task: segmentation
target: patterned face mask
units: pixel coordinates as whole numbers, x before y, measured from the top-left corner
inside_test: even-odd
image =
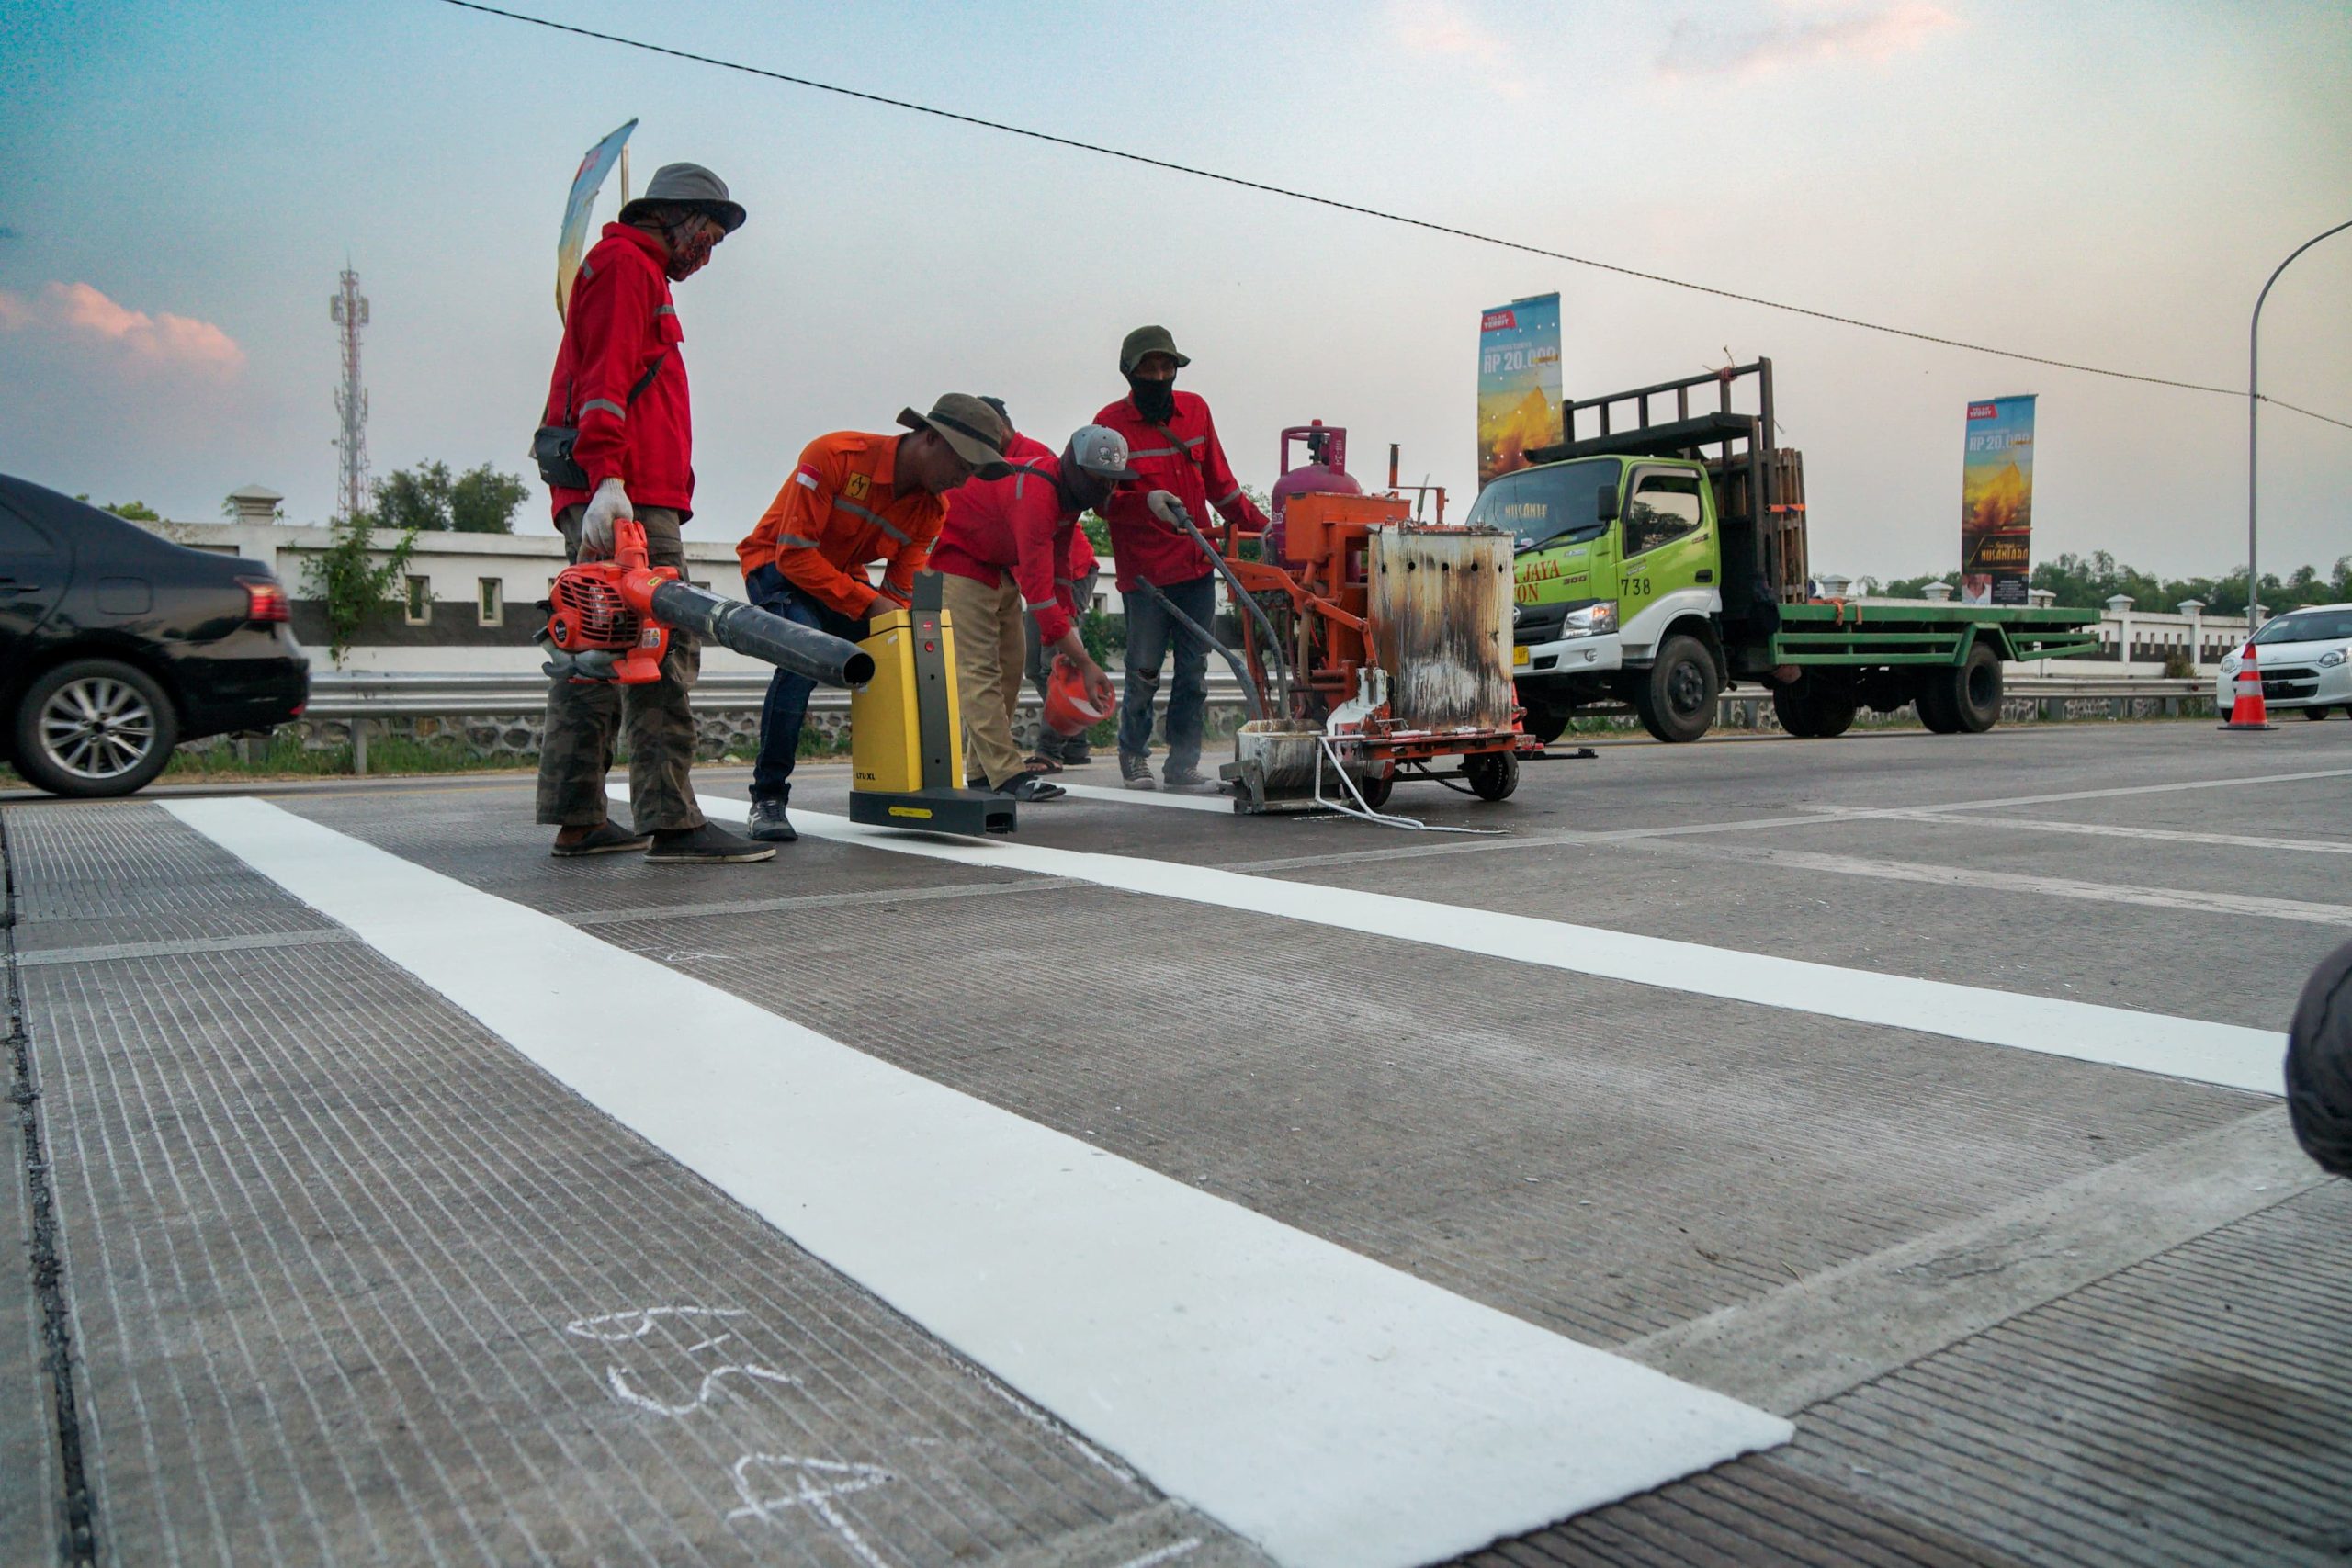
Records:
[[[672,282],[684,281],[707,265],[716,245],[722,236],[717,226],[705,220],[696,220],[691,233],[683,233],[673,229],[670,236],[671,255],[664,270]]]

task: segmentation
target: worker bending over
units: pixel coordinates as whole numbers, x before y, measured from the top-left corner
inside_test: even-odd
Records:
[[[944,497],[978,473],[1004,473],[1004,428],[991,410],[976,397],[948,393],[926,415],[904,409],[897,421],[911,434],[894,435],[843,432],[823,435],[808,445],[773,502],[738,549],[749,597],[760,608],[854,642],[866,637],[868,617],[910,605],[914,577],[925,566],[944,518]],[[786,815],[790,785],[813,680],[778,667],[765,696],[752,794],[750,832],[754,840],[784,843],[797,839]],[[878,588],[865,570],[872,562],[886,566]]]
[[[1154,789],[1148,761],[1154,700],[1162,662],[1174,644],[1174,672],[1167,706],[1168,760],[1161,778],[1171,788],[1198,789],[1210,783],[1198,770],[1204,729],[1207,648],[1166,612],[1160,598],[1204,628],[1210,627],[1215,608],[1216,567],[1189,534],[1151,515],[1146,499],[1155,489],[1170,491],[1205,531],[1211,508],[1245,532],[1263,532],[1268,521],[1243,491],[1221,448],[1205,400],[1173,389],[1177,371],[1189,363],[1163,326],[1145,326],[1128,333],[1121,347],[1120,367],[1130,394],[1101,410],[1096,422],[1125,436],[1137,479],[1121,485],[1101,512],[1110,529],[1126,625],[1124,696],[1117,736],[1123,781],[1131,788]]]
[[[634,518],[643,529],[651,565],[686,570],[680,528],[693,514],[690,395],[671,286],[694,275],[746,217],[717,175],[696,164],[674,164],[658,169],[642,196],[625,205],[578,269],[535,449],[570,562],[611,556],[616,520]],[[688,779],[697,737],[687,692],[698,675],[698,639],[680,629],[672,634],[656,682],[622,687],[556,676],[549,688],[538,770],[537,819],[560,828],[551,852],[565,858],[642,851],[649,861],[701,863],[768,860],[775,853],[706,822]],[[633,829],[608,821],[605,781],[613,761],[616,732],[626,728]]]
[[[1111,681],[1087,651],[1079,634],[1071,563],[1078,517],[1107,499],[1115,481],[1135,479],[1124,437],[1103,426],[1089,425],[1074,434],[1059,457],[1031,457],[1002,479],[967,485],[952,495],[933,564],[942,575],[943,604],[952,624],[967,767],[983,773],[987,788],[1023,801],[1045,801],[1067,793],[1024,761],[1012,731],[1024,670],[1024,611],[1037,615],[1041,640],[1077,667],[1095,705],[1107,707],[1114,696]]]
[[[1052,773],[1070,765],[1082,765],[1092,760],[1086,732],[1066,737],[1053,730],[1040,716],[1034,746],[1025,765],[1030,771]],[[1070,531],[1069,578],[1057,578],[1057,588],[1068,588],[1080,618],[1087,612],[1100,570],[1092,543],[1081,525]],[[1023,606],[1023,670],[1043,707],[1051,672],[1052,647],[1041,641],[1038,613]],[[984,395],[982,400],[997,412],[1009,433],[1006,449],[1007,458],[1015,464],[1055,455],[1050,447],[1018,431],[1002,399]]]

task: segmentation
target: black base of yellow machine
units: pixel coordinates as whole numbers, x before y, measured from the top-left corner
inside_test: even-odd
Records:
[[[937,574],[926,573],[915,580],[913,605],[871,618],[868,636],[859,646],[875,660],[873,680],[853,692],[851,708],[853,781],[849,818],[861,824],[961,834],[1005,834],[1016,830],[1016,803],[1009,797],[960,787],[964,772],[952,626],[941,603]]]
[[[849,819],[869,825],[970,835],[1012,833],[1016,827],[1016,803],[1010,798],[970,789],[949,788],[898,792],[854,789],[850,797]]]

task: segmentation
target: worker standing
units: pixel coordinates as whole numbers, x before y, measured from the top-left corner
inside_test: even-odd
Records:
[[[944,496],[978,473],[1004,474],[1004,426],[978,397],[948,393],[925,415],[905,409],[897,420],[908,435],[836,432],[813,441],[738,552],[751,601],[763,609],[854,642],[865,637],[868,617],[910,605],[914,576],[924,568],[945,517]],[[778,667],[771,680],[762,714],[760,747],[752,788],[750,836],[763,842],[789,842],[797,837],[786,816],[791,780],[813,680]],[[878,588],[866,573],[874,562],[886,567]]]
[[[1154,789],[1148,761],[1153,708],[1162,662],[1173,649],[1174,667],[1167,707],[1168,759],[1160,779],[1170,788],[1199,789],[1210,782],[1198,771],[1204,717],[1207,647],[1169,615],[1160,599],[1206,629],[1215,612],[1216,568],[1190,535],[1152,516],[1146,501],[1151,491],[1169,490],[1204,528],[1211,508],[1243,531],[1263,532],[1268,521],[1242,490],[1222,450],[1205,400],[1173,388],[1177,372],[1189,363],[1165,327],[1152,325],[1128,333],[1121,347],[1120,367],[1131,391],[1099,412],[1097,422],[1126,437],[1137,479],[1121,485],[1101,512],[1110,529],[1125,617],[1125,691],[1117,733],[1122,777],[1129,788]]]
[[[693,486],[689,389],[671,285],[693,276],[746,217],[717,175],[697,164],[673,164],[659,169],[640,197],[627,203],[582,263],[571,296],[541,427],[533,444],[571,562],[610,556],[617,519],[634,518],[644,530],[651,565],[686,570],[680,528],[692,515]],[[648,861],[706,863],[767,860],[775,852],[708,824],[699,810],[688,778],[697,737],[687,694],[699,673],[698,641],[684,630],[673,632],[657,682],[623,687],[557,678],[550,684],[538,770],[537,820],[560,829],[551,852],[564,858],[644,850]],[[613,762],[616,731],[626,731],[634,830],[624,830],[608,819],[605,779]]]
[[[1027,803],[1055,798],[1066,793],[1024,761],[1012,733],[1023,672],[1023,613],[1036,616],[1042,641],[1078,668],[1093,703],[1107,707],[1114,696],[1113,685],[1079,637],[1071,564],[1072,540],[1080,515],[1107,500],[1114,483],[1134,479],[1125,438],[1103,426],[1089,425],[1074,434],[1059,457],[1028,457],[1005,478],[967,485],[952,495],[933,565],[942,573],[943,603],[953,626],[958,691],[967,762],[983,773],[987,788]]]
[[[1081,620],[1090,608],[1099,574],[1099,559],[1081,523],[1072,530],[1068,565],[1071,576],[1056,580],[1057,589],[1069,589],[1076,614]],[[1048,773],[1091,761],[1086,733],[1063,737],[1045,724],[1041,716],[1027,766]],[[1023,608],[1023,671],[1043,707],[1051,671],[1050,640],[1042,638],[1037,611]],[[1049,446],[1018,431],[1002,399],[984,395],[981,400],[996,412],[1009,434],[1005,449],[1008,459],[1016,464],[1056,456]]]

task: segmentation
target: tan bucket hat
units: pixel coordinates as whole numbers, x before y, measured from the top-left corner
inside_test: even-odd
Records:
[[[939,397],[928,414],[919,414],[911,406],[901,411],[896,423],[911,431],[933,430],[982,478],[1001,478],[1008,469],[1003,447],[1008,433],[1002,419],[978,397],[951,392]]]

